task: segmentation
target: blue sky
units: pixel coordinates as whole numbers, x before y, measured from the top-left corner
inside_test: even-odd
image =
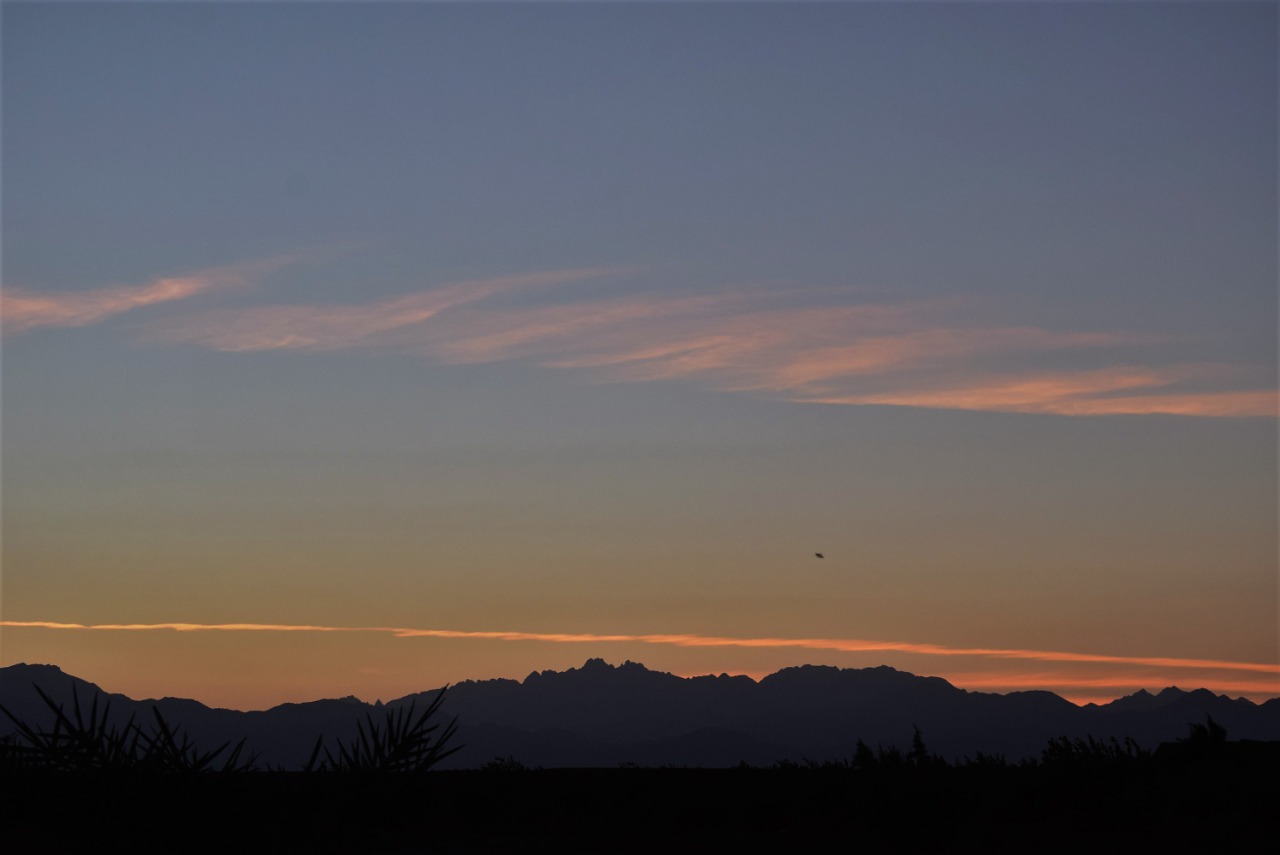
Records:
[[[386,625],[554,633],[689,633],[848,638],[1276,663],[1276,10],[1269,4],[5,4],[3,10],[4,620],[14,622]],[[747,652],[474,641],[406,652],[348,640],[342,674],[299,652],[261,656],[254,690],[230,684],[243,659],[184,635],[195,670],[175,671],[158,646],[8,626],[4,662],[50,658],[164,693],[177,678],[229,703],[267,703],[290,661],[296,698],[346,686],[387,695],[432,677],[501,676],[615,652],[671,669],[755,671],[791,662]],[[1117,692],[1117,675],[994,673],[989,661],[964,672],[974,684]],[[1128,687],[1213,674],[1127,673]],[[896,659],[922,673],[940,664]]]

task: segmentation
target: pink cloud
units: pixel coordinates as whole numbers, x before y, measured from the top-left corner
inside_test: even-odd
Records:
[[[82,327],[92,325],[137,308],[186,299],[210,291],[241,286],[293,260],[289,256],[210,268],[175,277],[160,277],[142,285],[114,286],[76,292],[42,292],[24,288],[7,286],[0,290],[0,316],[5,334],[11,336],[42,327]]]
[[[529,287],[562,284],[618,273],[620,268],[587,268],[540,272],[488,279],[463,281],[376,302],[360,304],[274,306],[214,311],[160,321],[144,332],[144,339],[160,343],[191,343],[222,351],[233,352],[289,349],[318,351],[387,344],[405,331],[418,327],[443,311]]]
[[[931,304],[757,309],[742,295],[696,298],[646,298],[546,307],[528,311],[476,310],[451,318],[449,330],[424,337],[421,345],[427,354],[448,362],[530,360],[551,368],[587,370],[609,381],[693,380],[721,390],[776,394],[797,402],[1085,415],[1158,413],[1218,417],[1275,416],[1276,392],[1269,390],[1169,392],[1169,387],[1190,381],[1229,378],[1235,370],[1226,366],[1183,365],[1117,365],[1073,371],[1022,368],[1035,354],[1065,354],[1096,362],[1108,349],[1141,347],[1161,340],[1154,336],[1102,332],[1056,331],[1024,326],[992,327],[947,325]],[[996,375],[984,366],[994,359],[1012,366]]]
[[[870,336],[849,343],[808,349],[770,372],[771,388],[781,391],[794,389],[813,383],[899,368],[925,365],[944,366],[959,358],[999,352],[1083,349],[1131,343],[1132,337],[1103,333],[1058,332],[1026,327],[997,327],[957,328],[937,327],[904,332],[896,335]]]
[[[770,395],[801,403],[896,406],[1085,416],[1158,413],[1210,417],[1276,416],[1277,397],[1274,389],[1238,388],[1239,367],[1174,363],[1141,364],[1131,354],[1153,344],[1169,344],[1168,336],[960,323],[948,316],[954,306],[938,301],[891,304],[782,305],[782,298],[830,301],[832,295],[818,292],[781,295],[739,290],[697,295],[666,294],[573,300],[514,308],[500,297],[533,286],[552,286],[623,272],[615,269],[572,269],[458,283],[364,304],[255,307],[168,318],[151,326],[144,336],[161,343],[192,343],[227,352],[288,349],[320,351],[354,347],[398,349],[446,363],[529,362],[552,369],[580,371],[606,382],[692,381],[717,390]],[[1083,368],[1040,368],[1065,363]],[[1124,363],[1110,355],[1124,351]]]
[[[769,375],[822,346],[918,325],[923,307],[916,305],[864,305],[815,308],[759,308],[759,297],[732,293],[697,297],[655,296],[547,307],[527,312],[504,311],[476,312],[451,319],[446,338],[428,343],[431,354],[448,361],[496,361],[526,358],[556,368],[600,369],[608,379],[643,380],[695,377],[744,388],[772,388],[776,381],[759,382],[761,375]]]
[[[998,378],[965,376],[950,378],[950,384],[865,393],[805,396],[797,399],[805,402],[852,405],[876,405],[1087,416],[1130,414],[1168,414],[1215,417],[1277,416],[1278,398],[1276,390],[1209,391],[1166,394],[1115,395],[1111,393],[1159,389],[1204,373],[1205,366],[1193,365],[1154,369],[1139,367],[1113,367],[1088,371],[1027,373]]]
[[[1066,400],[1059,402],[1056,409],[1044,411],[1067,415],[1164,414],[1211,417],[1280,417],[1280,391],[1263,389],[1238,391],[1111,397],[1080,400]]]

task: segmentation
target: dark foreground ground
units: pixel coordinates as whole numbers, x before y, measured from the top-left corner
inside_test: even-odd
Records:
[[[559,852],[731,851],[736,848],[832,849],[873,852],[1077,852],[1082,846],[1094,851],[1245,852],[1270,852],[1280,839],[1280,776],[1275,768],[1154,767],[1098,773],[1015,767],[867,770],[816,768],[726,769],[485,770],[373,775],[265,772],[172,776],[8,771],[0,780],[0,843],[7,851],[262,852],[512,852],[550,849]]]

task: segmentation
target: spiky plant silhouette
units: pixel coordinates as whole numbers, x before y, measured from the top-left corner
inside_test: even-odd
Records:
[[[1039,767],[1070,771],[1113,771],[1120,768],[1131,767],[1146,763],[1152,756],[1150,751],[1142,748],[1130,736],[1121,741],[1114,737],[1104,740],[1089,735],[1082,739],[1071,739],[1065,736],[1049,740],[1039,759]]]
[[[122,727],[110,724],[110,702],[103,703],[100,710],[97,695],[86,715],[73,685],[73,714],[69,715],[38,686],[32,686],[54,714],[53,726],[48,730],[37,730],[15,716],[1,705],[0,710],[14,723],[17,730],[7,747],[6,759],[18,766],[43,768],[60,771],[115,770],[133,767],[143,749],[142,735],[131,717]]]
[[[81,703],[74,683],[70,711],[47,695],[38,685],[32,687],[52,713],[52,722],[45,730],[28,724],[0,704],[0,712],[16,726],[16,732],[0,739],[0,769],[37,769],[72,772],[101,771],[141,771],[171,773],[251,771],[258,768],[257,755],[244,757],[244,738],[233,746],[229,741],[212,750],[201,750],[188,735],[168,722],[153,705],[154,724],[145,729],[132,714],[124,723],[113,722],[110,702],[95,694],[88,707]],[[434,720],[443,702],[446,685],[419,714],[416,702],[388,712],[381,723],[368,713],[351,741],[326,748],[323,737],[318,740],[305,770],[348,772],[425,771],[464,746],[449,746],[458,729],[456,717],[443,726]]]
[[[416,701],[408,706],[386,711],[382,724],[375,721],[371,713],[366,713],[366,721],[357,724],[357,736],[346,743],[338,742],[334,751],[323,745],[323,737],[318,739],[305,770],[366,773],[383,772],[424,772],[462,748],[462,745],[447,747],[458,729],[456,716],[441,730],[441,724],[432,722],[444,700],[446,686],[439,690],[429,705],[415,717]]]
[[[1226,743],[1226,729],[1213,719],[1211,715],[1206,714],[1206,720],[1205,724],[1193,723],[1189,724],[1190,734],[1181,741],[1198,745],[1220,745]]]
[[[156,707],[151,707],[156,723],[147,731],[131,715],[123,725],[111,723],[110,700],[99,703],[99,696],[95,695],[89,708],[84,709],[73,683],[71,714],[52,699],[38,686],[32,686],[53,715],[53,724],[48,730],[38,730],[19,719],[1,704],[0,710],[18,729],[4,744],[0,758],[5,766],[75,772],[95,771],[220,772],[248,771],[256,767],[256,756],[243,759],[244,739],[232,747],[229,742],[211,751],[201,751],[187,735],[169,724]]]

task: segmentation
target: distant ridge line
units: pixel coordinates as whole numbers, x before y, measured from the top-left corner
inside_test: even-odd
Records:
[[[594,657],[577,669],[533,671],[524,679],[463,680],[446,688],[443,715],[459,722],[458,740],[466,749],[440,768],[469,768],[500,758],[513,758],[530,767],[597,767],[623,764],[721,767],[849,758],[861,741],[870,746],[906,746],[917,728],[934,752],[953,759],[980,754],[1015,759],[1036,756],[1052,738],[1132,739],[1149,748],[1186,737],[1189,728],[1212,719],[1234,739],[1280,741],[1280,697],[1260,703],[1215,694],[1207,689],[1142,691],[1103,705],[1077,706],[1048,690],[1002,694],[965,691],[940,678],[920,676],[888,666],[851,669],[818,664],[788,667],[760,679],[730,675],[682,677],[629,661],[617,667]],[[62,704],[107,700],[115,717],[150,719],[152,707],[204,747],[244,740],[271,768],[302,768],[318,739],[350,739],[360,721],[434,698],[440,689],[412,693],[376,706],[351,697],[282,704],[261,711],[220,710],[190,699],[134,700],[64,672],[55,665],[16,665],[0,668],[0,703],[19,720],[46,727],[51,714],[36,689]],[[13,729],[0,719],[0,738]]]

